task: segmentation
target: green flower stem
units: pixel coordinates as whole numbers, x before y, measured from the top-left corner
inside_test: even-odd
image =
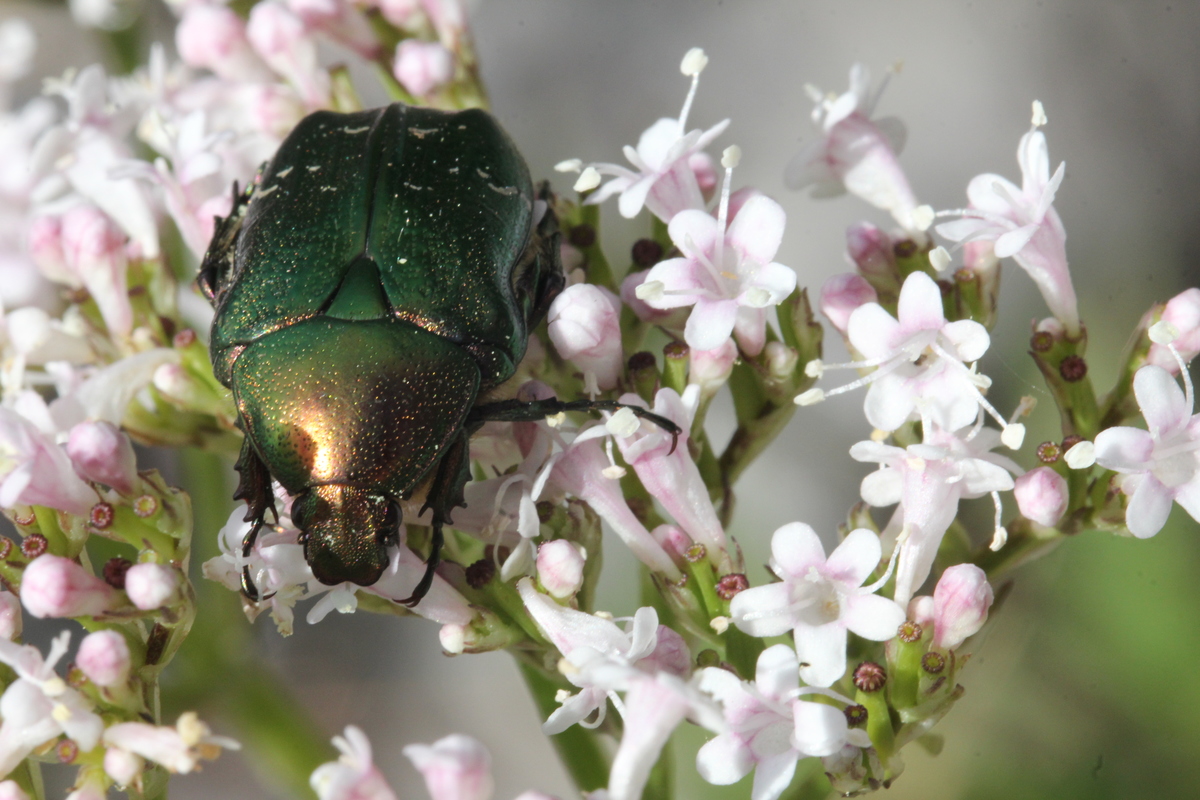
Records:
[[[176,557],[176,540],[147,523],[133,512],[132,508],[125,506],[115,506],[114,511],[114,519],[111,532],[139,550],[148,547],[167,562]]]
[[[27,757],[21,761],[6,778],[15,781],[32,800],[45,800],[45,790],[39,763]]]
[[[581,223],[592,227],[596,234],[594,241],[586,247],[580,248],[585,258],[588,282],[607,288],[619,295],[619,287],[612,269],[606,257],[600,244],[600,207],[596,205],[585,205],[581,202],[578,211]]]
[[[880,690],[868,693],[860,689],[856,691],[855,702],[867,708],[866,730],[883,763],[887,765],[895,751],[894,729],[886,696],[886,691]],[[889,767],[884,768],[890,772]]]
[[[260,660],[255,660],[249,640],[249,629],[236,595],[213,583],[199,578],[195,585],[198,614],[187,639],[181,646],[165,687],[168,719],[189,708],[204,707],[216,710],[251,756],[246,759],[266,784],[279,787],[288,798],[315,798],[307,780],[314,768],[334,755],[326,737],[281,680]],[[227,485],[228,464],[217,456],[189,449],[180,453],[186,484],[191,493],[195,515],[195,567],[218,554],[217,531],[226,521],[231,491]]]
[[[581,792],[593,791],[607,786],[611,761],[608,749],[597,731],[574,725],[565,731],[549,737],[562,763]],[[555,697],[559,689],[570,689],[565,681],[552,679],[544,670],[536,666],[526,657],[518,657],[519,667],[542,719],[546,718],[560,706]]]
[[[54,509],[44,506],[33,506],[38,525],[38,529],[47,540],[48,552],[65,557],[72,558],[78,555],[78,550],[72,551],[67,536],[59,524],[58,519],[58,512]]]
[[[722,602],[716,593],[715,576],[713,565],[706,557],[696,561],[687,561],[687,567],[691,585],[698,590],[706,618],[710,619],[722,613]]]

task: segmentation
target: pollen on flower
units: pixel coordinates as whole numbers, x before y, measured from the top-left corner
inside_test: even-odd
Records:
[[[1096,461],[1094,443],[1088,440],[1082,440],[1070,447],[1064,455],[1064,459],[1069,467],[1073,469],[1086,469],[1091,467]]]
[[[573,187],[576,192],[588,192],[600,185],[602,179],[600,173],[593,167],[589,166],[583,170]]]
[[[655,280],[656,281],[646,281],[639,285],[635,290],[635,296],[639,299],[645,301],[653,301],[660,300],[665,294],[665,286],[663,282]]]
[[[1010,449],[1016,450],[1021,448],[1026,431],[1024,424],[1018,423],[1010,423],[1002,430],[1001,437],[1001,442]]]
[[[1062,455],[1062,449],[1058,443],[1050,441],[1046,441],[1038,445],[1036,451],[1036,455],[1039,461],[1044,464],[1051,464],[1057,462]]]
[[[680,67],[681,73],[686,76],[695,78],[705,69],[708,63],[708,57],[702,48],[695,47],[688,50],[682,60]]]
[[[911,216],[912,222],[918,231],[926,231],[932,224],[936,216],[933,207],[927,204],[923,204],[916,207],[913,211]]]
[[[1180,332],[1178,328],[1168,320],[1162,320],[1150,326],[1148,330],[1148,336],[1153,343],[1165,346],[1171,344],[1180,336]]]
[[[729,617],[723,616],[718,616],[710,620],[710,626],[716,633],[721,634],[725,633],[728,629],[731,621]]]
[[[938,674],[943,671],[946,665],[946,660],[943,655],[935,651],[931,651],[922,656],[921,665],[924,671],[931,674]]]
[[[1007,529],[1002,526],[997,526],[994,530],[993,538],[989,545],[991,551],[996,552],[1003,548],[1007,541],[1008,535]]]
[[[155,514],[158,509],[158,501],[151,495],[143,495],[133,500],[132,507],[135,514],[142,518],[147,518]]]
[[[943,246],[939,246],[930,251],[929,258],[931,266],[939,273],[946,269],[951,264],[951,257],[949,251]]]
[[[89,523],[94,527],[101,530],[109,528],[112,524],[115,518],[115,511],[112,505],[106,502],[101,502],[93,506],[89,515]]]
[[[731,145],[724,149],[722,154],[721,163],[722,167],[726,169],[732,169],[738,166],[742,155],[742,151],[740,147],[736,145]]]
[[[583,167],[583,163],[581,159],[573,158],[561,161],[554,165],[553,169],[558,172],[566,173],[569,172],[580,172]]]
[[[1032,112],[1031,125],[1035,128],[1044,126],[1048,123],[1048,119],[1045,113],[1044,107],[1041,101],[1035,99],[1032,103]]]
[[[605,423],[607,430],[615,436],[626,437],[633,435],[640,426],[640,422],[632,410],[626,407],[620,409],[609,418]]]
[[[797,395],[794,399],[794,403],[799,406],[808,406],[817,404],[825,400],[825,390],[815,387]]]

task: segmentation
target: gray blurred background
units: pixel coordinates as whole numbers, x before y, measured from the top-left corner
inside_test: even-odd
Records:
[[[1200,2],[992,1],[967,2],[824,0],[817,2],[511,2],[473,5],[472,24],[493,109],[525,152],[534,175],[554,177],[560,191],[570,186],[550,168],[565,157],[622,162],[620,150],[658,117],[677,115],[688,86],[677,67],[687,48],[701,45],[711,57],[690,119],[694,128],[733,118],[712,152],[736,142],[744,152],[734,183],[759,187],[785,205],[789,223],[778,258],[814,290],[845,266],[842,231],[859,218],[887,226],[884,215],[852,198],[816,201],[782,188],[782,167],[812,131],[804,83],[841,93],[851,64],[862,60],[880,77],[887,66],[902,62],[877,111],[903,118],[910,134],[902,160],[919,200],[940,209],[963,206],[967,180],[986,170],[1020,181],[1015,152],[1035,98],[1045,103],[1052,168],[1064,159],[1069,167],[1056,204],[1069,233],[1068,253],[1090,339],[1091,373],[1099,392],[1111,385],[1116,353],[1146,307],[1198,282],[1200,139]],[[968,693],[940,728],[947,746],[936,759],[913,745],[904,751],[909,768],[887,795],[892,798],[1193,797],[1200,782],[1200,693],[1193,673],[1200,654],[1200,542],[1197,524],[1177,510],[1170,526],[1148,542],[1085,534],[1023,572],[984,649],[962,677]],[[399,754],[402,745],[464,731],[484,741],[495,757],[498,800],[529,788],[574,797],[507,655],[443,657],[430,623],[359,615],[331,617],[282,641],[265,619],[254,628],[259,660],[284,681],[331,735],[350,722],[368,731],[381,767],[403,798],[424,796],[417,774]],[[783,438],[743,477],[732,530],[753,566],[766,562],[770,532],[787,521],[804,520],[832,539],[867,469],[847,457],[847,447],[869,433],[854,396],[800,410]],[[1023,393],[1043,398],[1027,442],[1052,438],[1053,406],[1025,353],[1030,320],[1047,315],[1039,295],[1022,272],[1006,265],[1001,319],[982,370],[994,378],[993,402],[1009,410]],[[62,7],[3,1],[0,14],[31,17],[45,36],[37,74],[55,74],[103,56],[89,35],[75,29]],[[175,780],[175,798],[274,797],[240,756],[227,754],[201,774]],[[619,263],[642,230],[607,208],[603,235],[611,259]],[[609,580],[602,588],[600,605],[620,615],[634,611],[635,583]],[[633,563],[616,543],[605,551],[606,572],[633,575]],[[699,733],[678,753],[680,780],[686,782]],[[747,783],[704,796],[747,797]],[[715,419],[718,441],[731,427]]]

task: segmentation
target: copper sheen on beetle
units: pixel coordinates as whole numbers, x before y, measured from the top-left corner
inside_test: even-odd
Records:
[[[295,499],[290,513],[314,576],[325,584],[373,585],[389,565],[388,548],[399,544],[400,501],[423,489],[433,520],[427,571],[405,603],[414,604],[429,590],[439,557],[443,530],[469,479],[468,438],[487,420],[534,420],[563,411],[617,409],[615,401],[479,401],[515,373],[530,335],[564,284],[556,218],[546,202],[538,202],[522,155],[492,116],[478,109],[453,113],[395,104],[350,114],[321,111],[302,119],[246,192],[237,194],[229,218],[219,219],[197,282],[215,307],[210,353],[216,377],[232,391],[245,437],[237,466],[242,478],[235,497],[246,500],[252,527],[242,546],[248,557],[269,508],[275,515],[272,477]],[[675,433],[674,423],[633,406],[632,411]],[[253,600],[259,599],[247,567],[243,573],[243,592]]]

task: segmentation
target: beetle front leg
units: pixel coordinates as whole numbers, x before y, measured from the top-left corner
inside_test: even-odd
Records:
[[[234,500],[246,500],[247,510],[244,520],[253,522],[251,529],[243,539],[242,552],[243,559],[248,559],[259,534],[265,523],[265,514],[269,508],[274,520],[278,520],[270,473],[246,437],[243,441],[242,448],[235,468],[240,474],[239,484],[234,495]],[[254,603],[268,598],[261,597],[252,579],[248,564],[243,564],[241,581],[243,594]]]
[[[408,598],[399,602],[410,607],[415,606],[428,592],[431,588],[436,568],[440,562],[440,552],[444,541],[443,526],[451,523],[450,513],[454,507],[465,506],[464,487],[470,478],[469,463],[469,437],[465,429],[449,446],[439,465],[422,510],[431,509],[433,514],[430,550],[424,574]]]
[[[481,424],[487,421],[537,421],[549,416],[568,411],[616,411],[627,408],[638,417],[656,425],[672,436],[671,454],[673,453],[682,430],[671,420],[637,405],[626,404],[611,400],[588,400],[560,401],[555,397],[541,400],[523,401],[514,399],[479,405],[472,410],[469,420],[470,424]]]

